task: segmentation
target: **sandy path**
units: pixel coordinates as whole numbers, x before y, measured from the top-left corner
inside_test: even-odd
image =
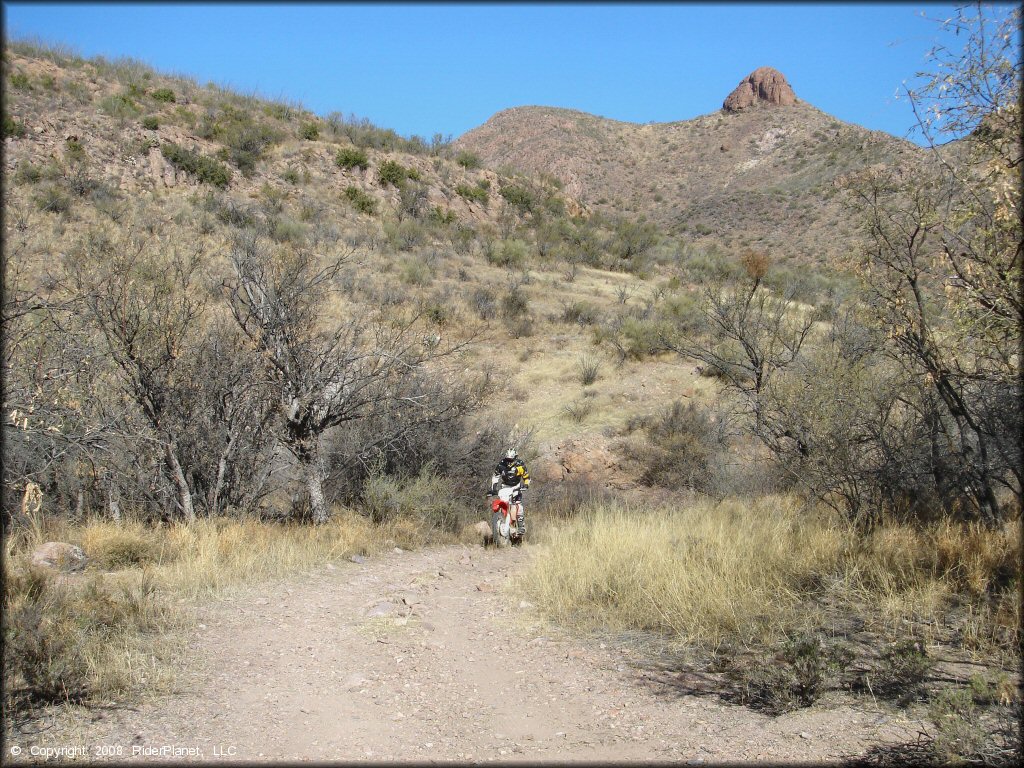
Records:
[[[916,729],[848,699],[771,719],[747,709],[657,686],[621,652],[538,628],[505,581],[535,553],[533,547],[499,551],[452,546],[415,552],[392,552],[359,564],[346,561],[285,581],[251,587],[201,609],[189,667],[181,672],[181,693],[131,710],[92,711],[35,739],[64,743],[55,733],[74,734],[74,743],[118,746],[121,758],[154,759],[151,750],[166,746],[194,749],[194,754],[166,755],[178,759],[369,761],[640,760],[710,762],[753,760],[821,761],[862,752],[873,744],[915,734]]]

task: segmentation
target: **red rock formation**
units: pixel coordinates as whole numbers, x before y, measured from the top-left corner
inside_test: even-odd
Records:
[[[723,104],[723,108],[727,111],[739,111],[761,103],[784,106],[794,105],[796,101],[795,93],[782,74],[771,67],[761,67],[746,77],[726,99]]]

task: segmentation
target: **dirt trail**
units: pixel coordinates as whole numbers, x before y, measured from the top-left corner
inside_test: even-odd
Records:
[[[451,545],[417,552],[393,552],[358,563],[342,561],[315,573],[251,587],[201,608],[188,668],[180,672],[180,693],[130,710],[93,711],[49,730],[46,740],[66,742],[54,732],[73,734],[75,744],[120,746],[120,758],[153,759],[152,750],[165,746],[195,749],[195,755],[170,755],[176,759],[367,761],[498,761],[641,760],[707,762],[738,761],[819,761],[862,752],[879,741],[897,740],[917,732],[913,726],[839,702],[772,719],[742,707],[652,684],[624,652],[573,639],[529,621],[529,606],[520,609],[521,596],[510,594],[506,581],[537,551],[532,547],[499,551]]]

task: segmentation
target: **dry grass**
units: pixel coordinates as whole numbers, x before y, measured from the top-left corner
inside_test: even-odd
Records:
[[[1015,606],[1016,525],[999,532],[943,526],[924,531],[889,525],[867,539],[858,539],[851,528],[824,513],[803,511],[792,498],[775,496],[748,502],[735,499],[656,511],[607,506],[595,508],[551,532],[551,544],[524,578],[523,591],[533,594],[548,618],[584,628],[652,631],[669,636],[675,644],[714,650],[725,643],[741,646],[768,645],[824,625],[827,612],[839,607],[862,615],[874,629],[905,633],[907,621],[938,624],[956,596],[975,597],[978,609],[965,620],[981,646],[1014,648],[1020,616]]]
[[[252,520],[202,520],[190,525],[148,526],[138,522],[89,521],[81,526],[38,518],[6,539],[4,606],[8,705],[14,713],[25,713],[37,704],[98,700],[171,690],[174,682],[173,670],[184,649],[181,629],[190,623],[189,603],[223,594],[234,586],[275,579],[354,554],[370,554],[395,545],[411,549],[425,542],[425,527],[404,517],[376,526],[363,517],[340,510],[329,524],[319,527],[265,523]],[[91,562],[85,573],[60,576],[31,567],[30,556],[35,546],[53,539],[81,545]]]

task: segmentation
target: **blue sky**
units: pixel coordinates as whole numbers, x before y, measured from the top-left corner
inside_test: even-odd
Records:
[[[715,111],[741,79],[761,65],[782,70],[800,98],[843,120],[903,137],[914,122],[908,103],[894,97],[904,82],[926,67],[926,53],[942,39],[935,19],[951,16],[954,3],[811,4],[392,4],[79,4],[4,2],[6,36],[14,39],[29,37],[68,44],[84,56],[132,56],[158,69],[302,104],[317,113],[354,113],[407,136],[460,135],[502,109],[522,105],[561,106],[637,123],[682,120]]]

